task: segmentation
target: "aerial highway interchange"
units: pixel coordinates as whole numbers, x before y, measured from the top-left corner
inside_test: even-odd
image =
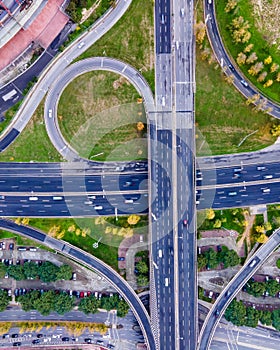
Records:
[[[45,118],[50,138],[64,158],[74,162],[65,167],[61,164],[46,164],[36,163],[0,165],[0,173],[6,178],[0,181],[0,212],[2,217],[25,216],[54,217],[109,215],[133,213],[149,213],[151,245],[151,321],[144,311],[136,294],[125,286],[119,289],[135,312],[150,349],[195,349],[198,337],[197,322],[196,245],[196,208],[227,208],[259,204],[278,203],[280,199],[280,168],[277,161],[265,161],[250,154],[237,157],[233,163],[231,156],[223,156],[223,165],[219,166],[220,157],[213,157],[207,164],[207,157],[197,160],[197,167],[195,172],[194,121],[194,101],[195,85],[194,68],[193,1],[155,1],[155,68],[156,87],[155,104],[147,83],[136,70],[119,61],[99,58],[78,63],[65,69],[71,62],[90,46],[117,21],[129,6],[130,0],[118,1],[117,10],[112,10],[76,43],[74,43],[50,65],[23,104],[15,120],[7,130],[0,142],[1,151],[7,148],[21,132],[50,86],[45,105]],[[80,73],[94,69],[106,69],[125,75],[143,96],[149,125],[149,161],[129,164],[102,164],[82,159],[65,143],[55,122],[57,103],[62,90],[76,75],[81,66]],[[263,248],[265,255],[260,249],[256,254],[256,263],[250,267],[253,259],[249,261],[221,295],[207,317],[213,323],[203,324],[212,331],[210,338],[208,329],[202,331],[199,345],[201,350],[208,349],[218,320],[216,311],[222,312],[239,289],[279,243],[279,233],[277,232]],[[121,283],[119,278],[82,252],[43,236],[44,242],[65,254],[84,262],[104,274],[113,284]],[[217,57],[220,62],[231,64],[217,35],[214,18],[213,1],[205,3],[205,17],[208,16],[208,34],[213,34]],[[0,227],[29,235],[32,230],[3,219]],[[238,82],[242,78],[236,70],[229,69],[235,76],[238,88],[247,96],[255,93],[252,87],[246,87]],[[272,114],[278,117],[279,109],[272,103]],[[33,238],[38,239],[40,234],[33,231]],[[60,79],[51,84],[60,71]]]

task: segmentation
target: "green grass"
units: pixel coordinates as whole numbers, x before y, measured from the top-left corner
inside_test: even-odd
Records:
[[[197,141],[197,155],[199,156],[254,151],[261,149],[272,144],[277,139],[270,134],[270,130],[275,118],[263,113],[254,111],[252,107],[245,104],[245,100],[239,92],[231,85],[226,82],[220,68],[216,69],[214,64],[209,65],[208,61],[202,61],[199,49],[197,51],[196,64],[196,118],[198,133],[200,132],[205,139],[205,142],[201,148],[203,140],[200,136]],[[258,130],[255,134],[249,137],[238,148],[238,145],[245,136],[255,131]]]
[[[197,216],[197,220],[198,234],[199,232],[200,231],[211,230],[215,229],[214,224],[216,220],[221,220],[222,224],[221,223],[221,228],[225,228],[229,230],[234,230],[239,233],[242,234],[245,228],[243,225],[244,220],[243,209],[235,208],[236,209],[216,210],[215,211],[215,215],[214,219],[210,220],[209,221],[206,217],[205,211],[198,211]]]
[[[234,15],[234,11],[230,13],[225,13],[224,9],[227,2],[227,0],[220,0],[215,2],[216,14],[220,32],[225,46],[228,52],[230,53],[234,60],[236,60],[238,53],[243,51],[246,46],[250,43],[255,44],[251,52],[256,52],[258,59],[257,61],[262,61],[270,55],[275,63],[280,64],[280,60],[279,49],[277,49],[277,44],[273,45],[269,45],[268,41],[265,39],[266,33],[258,30],[255,23],[256,21],[253,14],[253,7],[250,1],[246,0],[239,0],[236,13]],[[249,30],[251,34],[251,38],[247,44],[237,44],[233,43],[230,32],[227,27],[231,22],[234,17],[238,17],[243,15],[243,18],[249,22],[250,26]],[[268,97],[280,103],[280,96],[279,92],[280,88],[280,83],[275,81],[271,87],[264,88],[262,83],[257,82],[257,76],[253,77],[249,75],[248,70],[250,66],[246,64],[239,67],[249,80],[264,94]],[[276,75],[275,73],[269,73],[267,76],[265,82],[269,79],[275,79]],[[269,72],[270,65],[267,65],[265,70]],[[266,11],[265,7],[262,11]]]
[[[58,162],[62,161],[62,159],[54,147],[51,143],[47,135],[44,123],[43,112],[43,101],[37,109],[35,113],[24,130],[12,144],[5,151],[0,154],[0,161],[4,161],[12,162],[10,161],[21,162],[27,162],[31,160],[38,162],[42,162],[46,161],[51,162]]]
[[[118,263],[117,259],[118,255],[118,248],[124,237],[111,233],[106,233],[106,228],[111,227],[115,227],[119,230],[120,224],[118,227],[115,223],[115,220],[111,218],[102,218],[68,219],[39,219],[30,219],[29,225],[37,228],[47,233],[48,233],[51,227],[58,226],[60,232],[64,231],[64,237],[60,238],[86,251],[100,259],[118,271]],[[140,234],[147,235],[148,228],[147,227],[147,216],[141,216],[141,219],[134,229],[134,234]],[[74,232],[69,232],[69,228],[74,225],[82,231],[82,230],[86,228],[90,230],[90,234],[85,237],[78,235]],[[127,217],[119,217],[119,221],[122,222],[123,227],[127,221]],[[98,248],[96,250],[91,246],[96,242],[100,240]],[[133,227],[128,225],[127,225],[129,227]]]
[[[79,57],[79,59],[95,56],[106,56],[116,58],[124,61],[130,64],[137,69],[141,69],[142,73],[148,81],[152,88],[154,85],[154,76],[153,72],[154,66],[154,37],[153,18],[154,6],[153,1],[147,0],[134,0],[125,14],[114,27],[99,40],[95,44]]]
[[[146,118],[145,111],[142,104],[137,104],[137,99],[139,95],[133,86],[116,74],[108,72],[89,72],[77,78],[67,86],[60,99],[58,111],[60,129],[65,138],[80,155],[86,158],[90,158],[93,156],[95,160],[130,160],[147,157],[146,139],[142,137],[146,132],[137,132],[136,124],[140,121],[146,124]],[[99,157],[94,156],[101,153]]]

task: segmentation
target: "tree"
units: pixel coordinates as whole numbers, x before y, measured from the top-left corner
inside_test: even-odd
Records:
[[[72,277],[72,272],[73,274],[72,267],[70,265],[64,264],[61,266],[60,266],[58,271],[57,272],[56,276],[56,280],[70,280]]]
[[[117,306],[117,316],[120,317],[125,317],[127,314],[129,310],[129,306],[128,305],[124,300],[120,300]]]
[[[265,79],[267,75],[267,73],[268,72],[264,71],[263,72],[262,71],[257,79],[258,82],[263,82]]]
[[[222,224],[221,220],[220,219],[216,219],[214,224],[213,227],[214,228],[216,229],[221,228]]]
[[[13,278],[17,280],[21,280],[25,279],[25,275],[24,272],[23,267],[22,265],[11,265],[7,267],[7,272],[9,276],[9,277]]]
[[[272,58],[273,57],[269,56],[268,57],[264,59],[264,64],[267,65],[271,63],[272,62]]]
[[[116,306],[118,302],[119,301],[114,298],[115,297],[111,297],[107,296],[106,297],[102,297],[101,300],[101,308],[106,310],[108,311],[112,310],[117,307]],[[118,297],[116,298],[118,299]]]
[[[133,225],[137,224],[140,220],[140,216],[135,214],[131,214],[128,218],[127,221],[129,225]]]
[[[136,269],[137,268],[140,274],[147,274],[149,270],[147,263],[144,261],[143,260],[139,261],[136,265]]]
[[[280,329],[280,309],[277,309],[272,312],[272,324],[274,328],[275,326],[275,329],[279,331]]]
[[[203,42],[206,34],[206,24],[201,21],[199,21],[199,22],[195,24],[195,30],[196,42],[200,44]]]
[[[271,79],[267,80],[267,81],[264,85],[263,83],[263,87],[266,87],[264,88],[271,86],[273,84],[273,80]]]
[[[56,281],[57,275],[59,268],[59,267],[48,261],[45,261],[38,269],[38,274],[40,278],[43,282],[51,282]]]
[[[275,63],[274,62],[271,66],[270,71],[272,73],[276,72],[279,68],[279,65]]]
[[[246,62],[247,56],[242,52],[240,52],[237,57],[237,63],[239,66],[245,64]]]
[[[137,131],[142,131],[145,127],[143,123],[144,122],[138,122],[137,125]]]
[[[78,309],[86,314],[92,313],[92,314],[97,312],[101,304],[100,300],[99,300],[93,296],[89,296],[89,297],[82,299],[79,304]]]
[[[35,309],[34,303],[35,301],[36,300],[40,298],[40,292],[36,290],[33,290],[24,295],[22,295],[18,297],[18,301],[20,302],[21,306],[24,311],[29,311],[33,309]]]
[[[268,280],[266,283],[266,290],[269,294],[271,296],[275,296],[280,290],[280,284],[275,280]]]
[[[257,75],[263,68],[263,64],[262,62],[258,62],[256,63],[250,67],[250,69],[248,71],[249,74],[253,76]]]
[[[248,56],[248,57],[246,61],[247,64],[250,64],[256,61],[258,58],[255,52],[254,52],[252,53]]]
[[[228,13],[232,11],[237,5],[237,0],[228,0],[228,1],[224,10],[225,10],[226,13]]]
[[[264,325],[270,326],[272,323],[272,315],[270,311],[264,310],[265,311],[261,311],[260,320],[260,322]]]
[[[35,263],[31,261],[32,262],[25,262],[23,266],[23,271],[26,279],[30,278],[35,279],[38,275],[38,265]]]
[[[280,82],[280,72],[277,73],[276,81],[279,82]]]
[[[215,251],[211,248],[203,254],[205,255],[205,256],[207,260],[207,265],[211,268],[216,268],[219,262],[218,263],[217,255],[216,251]]]
[[[249,53],[252,49],[254,45],[255,44],[250,43],[252,44],[248,44],[243,51],[245,53]]]
[[[199,254],[197,258],[198,269],[200,270],[201,269],[205,267],[206,267],[208,261],[206,257],[202,254]]]
[[[49,314],[50,312],[54,310],[55,296],[55,294],[53,290],[51,290],[44,292],[40,297],[40,298],[35,300],[34,303],[34,305],[35,309],[43,315],[45,316]]]
[[[265,233],[263,233],[258,237],[256,238],[258,239],[256,239],[258,243],[262,244],[267,242],[268,238]]]
[[[228,250],[228,249],[225,250],[223,249],[227,247],[222,247],[222,250],[219,254],[218,252],[218,257],[220,254],[220,260],[224,265],[225,268],[227,268],[231,266],[235,266],[239,264],[240,263],[240,259],[236,251],[232,250]]]
[[[232,85],[234,81],[234,76],[235,75],[231,74],[227,76],[225,76],[225,80],[228,84]]]
[[[57,313],[62,315],[63,314],[73,309],[74,303],[74,299],[64,292],[57,295],[55,295],[54,306],[54,311],[58,312]]]
[[[255,328],[256,326],[257,328],[259,318],[260,316],[260,312],[252,307],[247,307],[246,310],[246,326]]]
[[[245,324],[246,312],[246,308],[242,302],[241,301],[237,302],[235,298],[230,304],[226,310],[225,313],[225,318],[229,321],[238,326],[242,326]]]
[[[209,220],[213,220],[215,217],[215,213],[213,209],[211,208],[207,209],[206,210],[206,218]]]
[[[9,303],[9,299],[8,294],[6,290],[1,289],[0,292],[0,311],[4,311],[7,307]]]
[[[7,271],[7,269],[6,265],[0,262],[0,278],[4,278],[5,275]]]
[[[149,284],[149,280],[147,275],[139,274],[137,277],[137,284],[140,286],[147,286]]]
[[[258,233],[265,233],[265,229],[263,225],[258,225],[255,227],[255,231]]]
[[[258,297],[262,296],[266,289],[265,283],[261,282],[249,282],[251,283],[247,284],[247,292],[250,294],[256,296],[254,297]]]

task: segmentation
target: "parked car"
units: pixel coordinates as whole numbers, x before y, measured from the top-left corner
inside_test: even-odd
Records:
[[[9,250],[14,250],[14,243],[10,243],[9,246]]]
[[[62,339],[60,340],[65,341],[69,341],[71,339],[68,337],[62,337]]]

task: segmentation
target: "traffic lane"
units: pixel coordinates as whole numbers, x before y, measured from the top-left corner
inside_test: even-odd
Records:
[[[242,186],[232,186],[224,188],[201,189],[200,197],[199,200],[200,202],[197,207],[199,209],[211,208],[215,209],[224,208],[228,208],[246,206],[260,204],[279,203],[280,199],[280,183],[264,183],[257,185],[248,185],[246,184]]]
[[[147,194],[131,195],[128,196],[116,195],[107,196],[103,195],[96,196],[94,200],[89,200],[87,196],[40,196],[37,194],[32,196],[5,196],[5,199],[0,200],[0,210],[1,216],[47,216],[59,217],[72,216],[83,216],[116,215],[116,213],[120,215],[137,213],[144,214],[148,212]]]
[[[53,176],[49,176],[41,173],[36,177],[26,174],[24,177],[22,174],[17,176],[12,175],[10,176],[6,176],[0,180],[0,191],[3,192],[50,192],[90,192],[107,190],[105,191],[120,191],[147,190],[147,174],[143,173],[111,175],[90,175],[80,174],[76,176],[70,175],[56,174]]]
[[[203,169],[199,169],[199,164],[197,170],[202,173],[202,183],[204,186],[209,185],[213,185],[214,183],[221,184],[232,183],[236,183],[244,181],[259,181],[266,180],[266,176],[267,177],[275,179],[280,179],[280,167],[278,162],[268,163],[263,163],[248,165],[243,165],[243,162],[241,161],[240,165],[227,167],[217,167],[216,169],[213,164],[213,168]]]

